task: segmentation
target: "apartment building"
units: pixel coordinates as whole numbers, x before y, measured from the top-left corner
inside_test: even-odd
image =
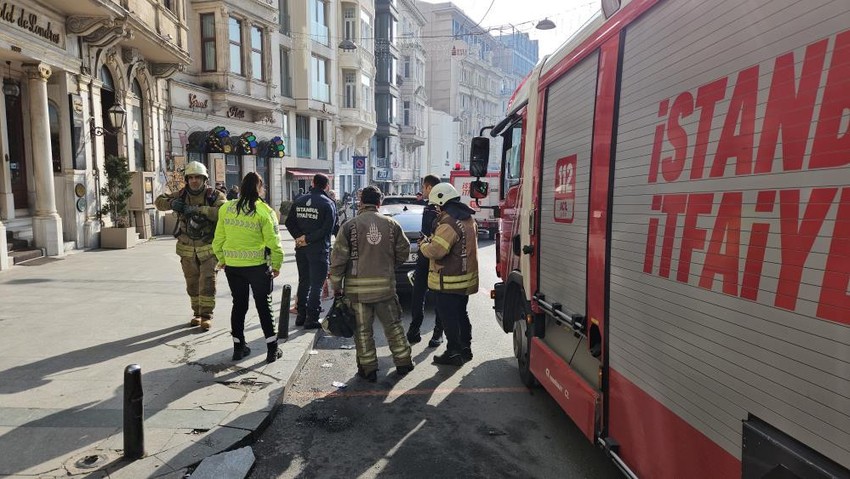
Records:
[[[397,0],[375,0],[376,10],[375,47],[376,81],[375,106],[377,127],[372,142],[372,151],[374,159],[373,173],[370,180],[381,188],[384,193],[397,193],[392,165],[399,164],[400,150],[398,117],[399,113],[399,80],[398,69],[399,53],[397,41],[399,11]]]
[[[282,145],[288,151],[287,124],[282,113],[276,54],[279,26],[277,5],[267,2],[256,2],[192,0],[188,4],[189,48],[193,62],[170,80],[168,93],[171,107],[167,162],[168,171],[179,172],[188,161],[198,161],[207,165],[211,183],[223,183],[228,187],[239,184],[246,172],[255,171],[262,176],[266,185],[266,200],[276,205],[284,195],[285,180],[282,174]]]
[[[339,111],[335,124],[336,132],[334,167],[334,183],[339,200],[370,183],[372,162],[371,143],[376,130],[375,99],[376,74],[375,61],[375,13],[374,0],[350,0],[340,2],[340,39],[338,47],[339,66],[336,81],[340,86],[338,99]]]
[[[455,147],[451,164],[460,163],[464,169],[468,166],[469,146],[472,138],[480,133],[481,127],[494,124],[503,116],[502,96],[506,86],[506,74],[498,63],[499,55],[504,46],[455,5],[449,2],[434,4],[418,1],[414,2],[427,19],[422,35],[429,40],[424,43],[427,56],[427,83],[426,92],[431,107],[450,114],[457,125]],[[492,148],[491,152],[496,155],[499,148]],[[497,160],[490,163],[498,165]]]
[[[8,267],[7,232],[15,245],[21,238],[52,256],[62,255],[66,249],[96,247],[99,243],[103,160],[107,154],[124,157],[137,176],[159,174],[164,143],[160,133],[167,127],[167,89],[165,79],[190,62],[185,0],[131,0],[49,1],[7,0],[0,7],[0,68],[3,78],[3,95],[0,99],[0,156],[6,159],[0,165],[0,270]],[[143,202],[131,219],[144,231],[152,216],[152,206]]]
[[[412,0],[398,0],[400,33],[398,39],[398,47],[400,56],[399,73],[399,101],[401,110],[399,118],[399,136],[400,140],[399,157],[391,165],[397,192],[404,194],[415,194],[420,188],[420,178],[430,172],[423,168],[424,163],[425,142],[427,138],[428,122],[426,114],[429,99],[426,93],[425,76],[426,54],[422,37],[422,29],[426,20]]]

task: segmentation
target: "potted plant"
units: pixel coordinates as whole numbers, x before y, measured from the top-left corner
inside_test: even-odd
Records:
[[[110,217],[112,227],[101,228],[101,248],[128,248],[135,245],[137,238],[136,228],[130,226],[129,215],[129,199],[132,195],[131,176],[126,158],[112,155],[108,155],[104,162],[104,172],[106,179],[106,185],[101,188],[100,194],[106,197],[106,201],[101,210],[101,215]]]

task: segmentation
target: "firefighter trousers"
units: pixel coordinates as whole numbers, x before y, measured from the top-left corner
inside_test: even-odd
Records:
[[[215,306],[216,284],[216,269],[217,259],[213,254],[200,261],[197,254],[191,256],[181,256],[181,264],[186,284],[186,291],[190,299],[191,306],[196,317],[212,318]]]
[[[355,313],[356,321],[356,329],[354,337],[356,350],[357,363],[365,375],[378,369],[377,353],[374,340],[373,322],[375,317],[381,322],[396,367],[412,365],[411,348],[405,336],[401,320],[401,308],[398,298],[395,296],[389,300],[373,303],[364,303],[352,302],[351,305]]]

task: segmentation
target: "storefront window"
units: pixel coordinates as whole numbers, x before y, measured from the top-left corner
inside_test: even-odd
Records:
[[[49,117],[50,137],[53,171],[58,172],[62,172],[61,155],[60,128],[60,115],[58,106],[51,101],[48,104]]]

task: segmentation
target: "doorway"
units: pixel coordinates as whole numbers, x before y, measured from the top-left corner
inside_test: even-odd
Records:
[[[22,107],[20,98],[6,97],[6,121],[8,133],[9,160],[14,207],[16,209],[28,209],[29,205],[28,197],[26,157],[24,128]]]

